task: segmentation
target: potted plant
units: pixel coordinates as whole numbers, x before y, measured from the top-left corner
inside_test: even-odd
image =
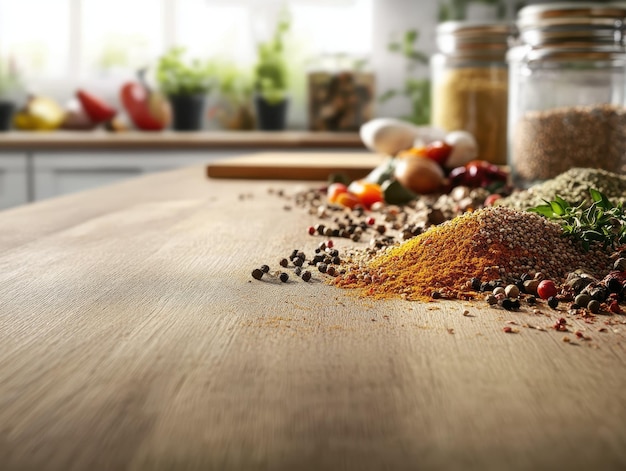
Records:
[[[0,131],[8,131],[11,127],[12,118],[15,111],[15,104],[12,95],[19,87],[19,80],[14,68],[0,60]]]
[[[172,107],[173,117],[173,129],[179,131],[192,131],[201,129],[206,96],[215,84],[214,71],[211,65],[196,59],[186,63],[183,57],[185,49],[178,47],[170,50],[159,59],[156,71],[156,78],[162,92],[167,95]]]
[[[252,105],[253,86],[252,73],[251,69],[243,69],[231,62],[215,62],[214,67],[217,73],[218,84],[218,101],[211,111],[211,116],[216,117],[222,128],[232,130],[251,130],[255,128],[255,117]]]
[[[287,68],[284,56],[284,37],[290,26],[290,20],[285,12],[279,19],[273,37],[266,42],[258,44],[258,61],[255,67],[255,104],[259,130],[283,130],[285,126],[288,105],[287,88]]]

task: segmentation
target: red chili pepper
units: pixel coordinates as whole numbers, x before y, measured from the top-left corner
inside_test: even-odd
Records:
[[[97,123],[109,121],[117,114],[116,110],[101,99],[81,89],[77,90],[76,95],[85,111],[92,121]]]

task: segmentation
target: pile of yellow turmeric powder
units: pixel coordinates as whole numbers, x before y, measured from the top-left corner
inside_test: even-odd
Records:
[[[569,272],[582,269],[591,274],[598,275],[605,272],[610,263],[610,254],[598,248],[586,252],[576,243],[565,237],[559,225],[536,214],[503,207],[496,206],[465,214],[440,225],[432,227],[422,234],[399,245],[388,249],[368,260],[354,257],[347,272],[335,279],[335,284],[340,287],[361,289],[364,295],[377,298],[400,297],[411,300],[423,300],[431,298],[434,292],[446,298],[472,298],[475,294],[470,289],[469,280],[474,277],[486,281],[499,279],[509,282],[517,280],[525,273],[532,275],[540,271],[554,280],[563,280]]]

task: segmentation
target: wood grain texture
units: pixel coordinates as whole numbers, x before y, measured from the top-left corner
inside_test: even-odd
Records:
[[[149,149],[162,150],[246,148],[250,149],[267,148],[277,149],[286,148],[342,148],[365,149],[357,133],[290,131],[273,132],[253,131],[214,131],[180,132],[169,131],[157,132],[148,132],[132,131],[116,133],[101,131],[81,132],[77,131],[33,132],[16,132],[0,133],[0,151],[7,150],[72,150]]]
[[[207,176],[211,178],[226,178],[294,180],[319,180],[326,181],[331,174],[343,174],[352,180],[362,178],[381,163],[385,157],[368,152],[350,154],[342,153],[302,152],[297,154],[289,153],[266,152],[257,154],[214,161],[207,164]]]
[[[281,182],[206,180],[204,166],[146,177],[1,213],[0,258],[0,470],[169,470],[468,469],[485,470],[624,469],[626,465],[626,373],[623,323],[610,326],[605,334],[597,331],[609,317],[588,325],[572,322],[572,329],[584,328],[591,341],[564,343],[562,333],[526,328],[523,324],[548,328],[562,312],[512,313],[484,307],[482,303],[374,301],[323,284],[293,280],[286,284],[251,280],[250,270],[264,262],[276,267],[278,259],[297,247],[310,252],[320,240],[304,234],[313,217],[297,209],[283,210],[285,202],[267,193],[268,186],[294,191],[299,185]],[[502,333],[508,321],[518,322],[519,334]]]

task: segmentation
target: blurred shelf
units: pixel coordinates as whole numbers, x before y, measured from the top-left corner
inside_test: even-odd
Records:
[[[321,149],[328,148],[365,149],[357,133],[342,133],[295,131],[265,132],[259,131],[216,131],[182,132],[167,131],[161,132],[129,132],[111,133],[103,131],[79,132],[56,131],[50,132],[26,132],[13,131],[0,134],[0,151],[71,150],[109,150],[113,149],[136,150],[194,150],[271,148],[276,149]]]

